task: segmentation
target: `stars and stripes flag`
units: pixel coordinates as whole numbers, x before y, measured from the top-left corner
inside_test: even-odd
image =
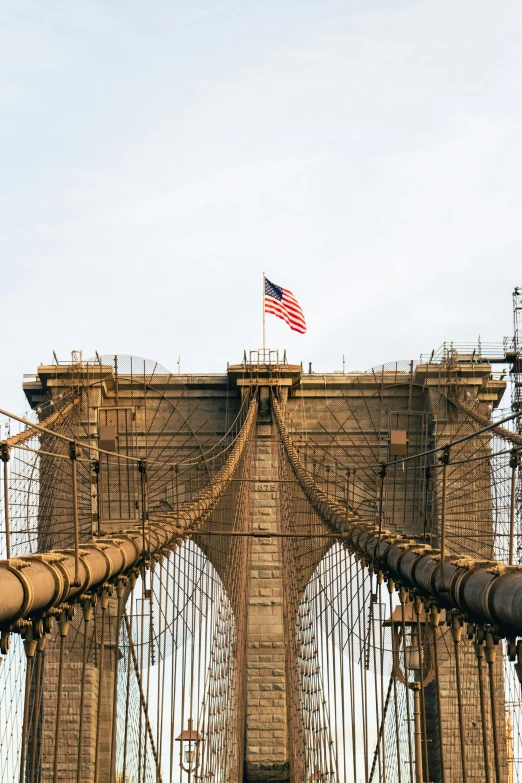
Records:
[[[306,333],[306,321],[302,310],[297,300],[292,292],[273,283],[265,277],[264,294],[264,312],[273,314],[285,321],[291,329],[302,334]]]

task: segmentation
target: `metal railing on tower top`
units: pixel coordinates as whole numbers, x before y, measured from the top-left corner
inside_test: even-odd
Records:
[[[248,356],[245,349],[242,364],[251,369],[259,368],[268,366],[273,369],[277,369],[282,365],[286,365],[287,361],[286,350],[284,350],[282,359],[279,358],[279,350],[277,350],[266,348],[258,348],[260,349],[250,350]]]

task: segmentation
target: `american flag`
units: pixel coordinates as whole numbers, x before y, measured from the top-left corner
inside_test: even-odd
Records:
[[[265,312],[273,314],[285,321],[291,329],[302,334],[306,333],[306,324],[303,312],[298,302],[292,292],[277,285],[265,278],[265,287],[264,306]]]

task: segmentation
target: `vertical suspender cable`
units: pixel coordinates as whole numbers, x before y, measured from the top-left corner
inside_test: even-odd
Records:
[[[82,737],[83,717],[85,696],[86,673],[88,650],[88,623],[92,620],[93,610],[92,604],[90,599],[85,599],[83,606],[83,615],[84,627],[82,651],[82,663],[80,693],[80,700],[78,722],[78,730],[79,734],[78,739],[77,765],[76,776],[76,783],[80,783],[81,779],[82,759],[82,752],[83,746]]]
[[[379,625],[379,638],[380,660],[380,678],[381,700],[382,724],[382,737],[381,735],[382,750],[383,783],[386,783],[386,760],[385,727],[386,713],[389,696],[385,697],[384,692],[384,652],[383,619],[381,614]],[[382,587],[383,575],[380,570],[377,577],[378,585],[378,601],[381,613],[384,605],[382,601]],[[389,688],[388,694],[391,692]]]
[[[67,635],[69,627],[66,612],[62,611],[59,622],[60,641],[59,662],[58,675],[57,698],[54,739],[53,779],[53,783],[57,783],[58,777],[58,763],[59,741],[59,734],[61,715],[62,689],[63,675],[64,651],[65,639]]]
[[[149,573],[150,584],[149,593],[149,630],[148,628],[149,640],[147,662],[147,677],[145,695],[146,704],[150,704],[150,682],[151,670],[154,663],[154,636],[153,625],[154,575],[154,568],[150,566]],[[146,725],[144,731],[144,755],[143,778],[143,783],[145,783],[146,778],[147,744],[147,727],[149,723],[148,706],[146,716]],[[154,560],[151,566],[155,565]]]
[[[38,766],[37,761],[39,748],[38,739],[41,705],[43,668],[44,664],[44,651],[47,640],[47,635],[42,635],[37,642],[37,648],[35,664],[36,668],[34,691],[33,720],[33,726],[32,731],[33,743],[31,751],[31,767],[28,779],[28,783],[37,783]]]
[[[442,712],[440,688],[441,686],[440,680],[438,648],[437,632],[439,625],[440,611],[434,604],[430,608],[430,622],[432,629],[433,651],[435,674],[435,682],[437,702],[439,745],[441,783],[445,783],[444,747],[443,743],[442,720]]]
[[[160,664],[161,678],[158,672],[158,734],[157,741],[158,755],[161,760],[163,745],[163,717],[165,714],[165,678],[167,654],[167,623],[169,600],[170,568],[170,558],[166,557],[166,567],[160,564],[160,571],[163,577],[160,581],[160,587],[163,586],[164,600],[163,614],[160,610],[160,632],[159,638],[163,640],[163,649]],[[159,602],[161,607],[161,589]],[[162,616],[163,618],[163,628],[161,628]]]
[[[79,531],[78,508],[77,481],[77,468],[78,446],[76,441],[69,443],[69,456],[71,461],[72,481],[72,495],[73,509],[74,531],[74,577],[73,586],[80,586],[79,567]]]
[[[462,779],[463,783],[467,783],[467,767],[465,754],[466,748],[463,715],[463,711],[461,685],[461,678],[459,652],[459,644],[462,634],[462,627],[457,617],[453,615],[451,629],[454,645],[455,666],[456,676],[457,699],[460,749],[462,769]]]
[[[518,449],[513,449],[510,456],[511,478],[510,511],[509,542],[508,564],[513,566],[514,556],[515,525],[516,515],[516,484],[518,468],[520,460]]]
[[[98,783],[99,779],[99,750],[101,731],[101,711],[103,695],[103,683],[105,647],[105,616],[109,598],[106,590],[103,589],[101,599],[101,621],[100,644],[98,664],[98,689],[97,706],[96,729],[95,761],[94,772],[94,783]]]
[[[350,680],[350,696],[351,726],[352,752],[354,775],[354,779],[357,780],[357,727],[355,701],[355,651],[354,647],[355,643],[354,639],[355,633],[354,608],[355,598],[353,592],[353,585],[354,581],[352,571],[354,558],[350,553],[349,558],[350,601],[349,603],[349,625],[350,629],[348,642],[349,656]]]
[[[6,536],[6,554],[7,560],[11,558],[10,518],[9,515],[9,477],[8,464],[10,456],[9,448],[7,443],[2,443],[0,446],[0,457],[3,463],[4,502],[5,538]]]
[[[384,704],[380,704],[378,680],[377,649],[377,645],[375,635],[375,625],[374,608],[377,597],[377,592],[373,593],[373,576],[371,576],[369,618],[370,626],[368,630],[368,643],[373,649],[374,688],[376,726],[378,730],[383,718]],[[379,780],[384,782],[383,761],[381,750],[381,738],[378,732],[376,744],[376,755],[379,773]],[[368,664],[370,661],[370,655],[368,655]]]
[[[117,610],[116,623],[114,629],[114,637],[111,641],[114,652],[113,688],[112,701],[110,760],[109,778],[110,783],[113,783],[116,769],[116,751],[117,729],[117,707],[118,685],[118,663],[120,631],[123,603],[124,585],[122,581],[119,581],[116,588],[117,594]]]
[[[34,659],[37,643],[33,638],[33,630],[31,626],[27,630],[24,645],[26,656],[26,672],[25,685],[24,706],[22,730],[20,762],[20,773],[19,777],[20,783],[23,783],[25,775],[25,765],[27,750],[27,741],[29,730],[29,712],[30,696],[34,667]]]
[[[418,658],[420,666],[420,698],[422,735],[421,736],[425,775],[427,780],[430,781],[427,741],[427,730],[426,719],[424,669],[424,663],[426,656],[424,648],[426,643],[426,633],[421,638],[421,623],[420,619],[421,607],[420,597],[416,595],[414,603],[416,618],[417,638]],[[426,620],[424,620],[424,628],[426,632]]]
[[[398,704],[397,683],[397,679],[393,670],[392,669],[391,677],[393,684],[394,707],[395,723],[395,738],[396,746],[397,768],[397,779],[398,783],[402,783],[402,769],[401,748],[399,727],[398,714]],[[392,597],[395,587],[393,579],[389,578],[387,584],[389,595],[389,603],[390,619],[393,614],[393,601]]]
[[[175,743],[174,739],[175,729],[174,717],[177,715],[176,704],[177,687],[176,689],[177,678],[178,646],[177,646],[180,612],[179,608],[180,604],[180,587],[181,575],[180,562],[181,560],[180,551],[178,548],[173,555],[174,559],[173,565],[174,577],[174,581],[176,585],[176,595],[174,605],[175,616],[172,623],[172,640],[173,650],[171,670],[171,719],[170,742],[170,756],[169,783],[173,783],[174,767],[174,753]]]
[[[412,782],[414,779],[413,754],[411,731],[411,706],[410,701],[409,686],[406,686],[406,702],[407,724],[407,733],[409,758],[410,778]],[[401,620],[403,640],[406,641],[406,630],[405,613],[406,591],[402,586],[399,591],[399,595],[401,606]]]
[[[369,772],[368,765],[367,702],[366,648],[366,638],[365,619],[366,615],[365,606],[366,602],[364,588],[365,577],[362,574],[362,582],[360,585],[360,577],[362,569],[358,560],[357,565],[357,584],[358,606],[358,617],[362,644],[360,655],[360,673],[361,679],[362,701],[363,737],[364,761],[365,783],[368,783],[368,778]],[[361,607],[361,591],[362,593],[362,610]]]
[[[485,653],[488,666],[489,678],[490,701],[494,756],[496,779],[496,783],[501,783],[502,779],[501,772],[499,750],[497,717],[496,716],[496,696],[495,689],[494,666],[496,658],[497,646],[491,633],[487,633],[486,640]]]
[[[423,764],[422,743],[421,720],[420,691],[421,687],[420,682],[412,682],[409,687],[413,690],[414,702],[414,733],[415,755],[415,779],[416,783],[423,783]]]
[[[440,584],[439,589],[444,591],[446,589],[445,584],[445,577],[444,573],[445,557],[446,529],[446,515],[447,493],[447,468],[450,458],[450,447],[445,445],[441,459],[443,467],[442,482],[441,526],[440,535],[440,548],[441,552],[440,557]]]
[[[130,697],[131,654],[130,648],[133,630],[134,602],[134,593],[131,591],[131,604],[130,619],[125,611],[124,615],[125,619],[125,625],[127,636],[127,663],[126,686],[125,714],[124,729],[123,752],[123,759],[122,780],[126,781],[127,754],[128,744],[129,715]]]
[[[482,645],[477,640],[474,645],[477,662],[478,679],[481,715],[481,725],[484,761],[485,783],[491,783],[491,778],[489,758],[489,741],[487,728],[483,673],[483,661],[484,653]]]
[[[138,467],[140,475],[141,513],[142,541],[142,550],[146,559],[147,557],[145,527],[148,520],[147,499],[147,461],[143,459],[138,462]]]

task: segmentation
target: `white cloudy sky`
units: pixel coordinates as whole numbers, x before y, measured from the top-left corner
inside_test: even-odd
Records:
[[[416,357],[447,340],[498,340],[511,331],[511,290],[522,281],[522,47],[522,3],[518,0],[263,0],[149,0],[0,0],[0,135],[1,405],[22,410],[21,376],[56,353],[63,359],[73,350],[132,353],[153,358],[174,369],[179,354],[183,371],[220,371],[261,342],[261,272],[296,293],[305,311],[310,331],[302,338],[271,316],[267,327],[270,347],[287,348],[290,361],[312,361],[316,370],[340,369],[344,353],[348,367],[366,368],[383,361]]]

